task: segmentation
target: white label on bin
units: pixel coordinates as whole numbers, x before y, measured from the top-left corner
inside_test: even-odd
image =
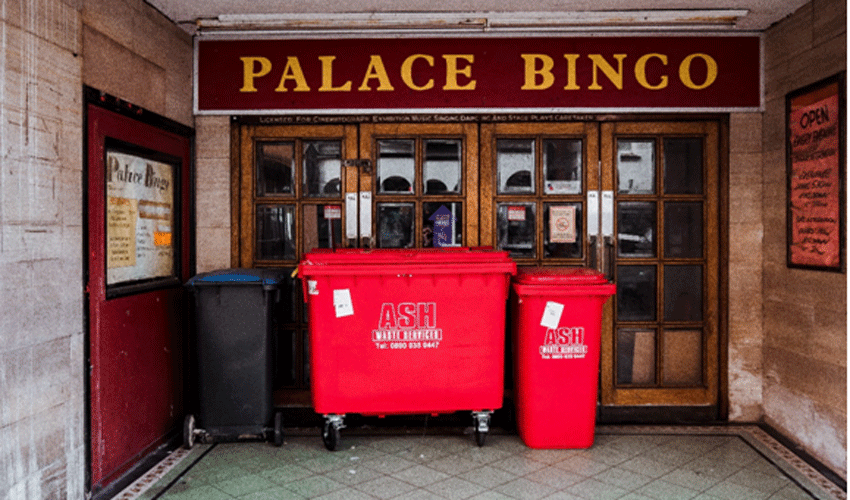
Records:
[[[443,339],[443,330],[437,327],[437,314],[435,302],[404,302],[400,303],[383,303],[377,325],[377,329],[372,330],[371,339],[377,349],[421,349],[438,348]]]
[[[317,286],[317,281],[313,280],[309,280],[307,281],[308,287],[308,294],[311,295],[319,295],[319,292]]]
[[[560,303],[549,301],[547,301],[540,324],[542,326],[553,329],[558,328],[563,311],[564,305]]]
[[[350,291],[349,289],[338,289],[333,291],[334,307],[337,319],[338,318],[355,315],[354,314],[353,306]]]
[[[546,332],[543,344],[538,348],[542,359],[582,359],[586,357],[588,351],[588,347],[585,343],[585,329],[582,327],[563,327],[559,328],[548,328]]]

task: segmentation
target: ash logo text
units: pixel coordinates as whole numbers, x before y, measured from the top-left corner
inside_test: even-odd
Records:
[[[539,348],[540,355],[544,359],[584,359],[588,351],[588,347],[585,343],[585,331],[583,327],[562,327],[555,329],[551,328],[547,329],[544,339],[544,343]]]
[[[377,329],[373,330],[371,339],[378,349],[410,349],[437,348],[443,339],[443,330],[437,327],[437,308],[435,302],[403,302],[398,304],[392,303],[382,303]]]

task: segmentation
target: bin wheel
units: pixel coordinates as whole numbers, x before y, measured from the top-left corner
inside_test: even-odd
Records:
[[[487,432],[483,432],[476,429],[474,433],[475,437],[475,441],[478,447],[483,447],[485,443]]]
[[[329,451],[335,451],[338,445],[340,438],[340,429],[330,421],[325,421],[322,432],[322,439],[325,446]]]
[[[480,447],[484,445],[486,438],[486,436],[489,431],[490,418],[493,411],[486,410],[486,411],[473,411],[475,443]]]
[[[282,416],[282,412],[277,412],[274,417],[273,444],[278,447],[282,446],[283,442]]]
[[[190,414],[185,417],[184,421],[183,432],[183,442],[184,448],[189,449],[193,447],[195,440],[195,420],[194,415]]]

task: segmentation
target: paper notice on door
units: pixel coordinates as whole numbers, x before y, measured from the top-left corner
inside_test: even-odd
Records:
[[[333,291],[333,299],[336,316],[338,318],[354,315],[353,306],[350,291],[349,289],[337,289]]]
[[[540,324],[546,328],[557,329],[559,326],[564,307],[564,305],[556,302],[547,301]]]
[[[550,243],[575,243],[577,238],[576,223],[576,207],[571,205],[565,206],[551,206],[549,209],[549,219]]]

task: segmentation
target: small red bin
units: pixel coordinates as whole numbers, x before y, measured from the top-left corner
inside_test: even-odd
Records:
[[[501,408],[503,399],[505,310],[511,278],[517,267],[505,252],[488,249],[446,248],[417,250],[360,250],[314,251],[306,255],[299,268],[310,318],[309,338],[312,398],[315,411],[325,415],[350,413],[377,415],[454,412],[460,410],[492,410]]]
[[[579,268],[521,268],[514,279],[512,303],[515,399],[518,432],[525,444],[531,448],[554,449],[588,448],[593,444],[597,398],[602,310],[603,305],[615,291],[615,285],[608,283],[603,275],[591,269]]]

